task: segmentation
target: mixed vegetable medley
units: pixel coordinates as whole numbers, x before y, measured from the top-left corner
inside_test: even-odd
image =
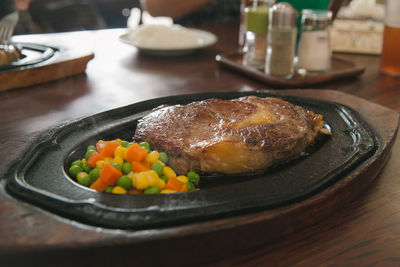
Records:
[[[168,193],[185,192],[195,190],[199,190],[198,186],[200,178],[198,174],[192,171],[184,175],[177,175],[173,169],[167,165],[168,161],[168,155],[164,152],[159,152],[151,149],[150,145],[146,142],[138,143],[132,143],[119,139],[108,141],[99,140],[95,146],[88,146],[85,154],[84,159],[73,161],[69,169],[69,173],[79,184],[101,192],[116,194],[149,194]]]

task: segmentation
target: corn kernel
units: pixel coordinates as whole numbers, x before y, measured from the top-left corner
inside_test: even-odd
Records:
[[[165,167],[163,167],[163,172],[164,176],[166,176],[169,180],[172,177],[176,177],[176,175],[175,171],[171,168],[167,166]]]
[[[180,176],[175,177],[181,182],[184,184],[189,181],[187,177],[182,175]]]
[[[88,176],[89,175],[85,172],[79,172],[76,177],[77,179],[78,180],[79,180],[84,177]]]
[[[113,160],[112,159],[112,163],[116,163],[120,165],[123,165],[124,164],[124,160],[123,158],[119,156],[115,156]]]
[[[152,164],[153,163],[157,162],[159,157],[159,153],[157,151],[154,151],[150,152],[150,153],[146,155],[145,160],[147,162]]]
[[[160,192],[161,194],[176,193],[176,191],[174,190],[169,189],[165,189]]]
[[[149,187],[150,186],[157,186],[160,190],[164,188],[165,186],[165,182],[161,179],[159,177],[157,173],[153,170],[148,170],[150,171],[145,171],[138,173],[133,173],[131,174],[134,187],[139,190],[143,190]]]
[[[115,186],[112,190],[112,193],[115,194],[125,194],[127,193],[126,189],[122,188],[124,187],[119,186]]]
[[[153,170],[149,170],[144,172],[148,179],[150,185],[157,185],[159,177],[157,173]]]
[[[166,184],[165,181],[159,178],[158,179],[158,185],[157,185],[160,191],[161,191],[165,188]]]
[[[127,148],[120,146],[116,148],[114,152],[115,157],[117,157],[118,156],[123,158],[124,159],[126,154]]]
[[[146,176],[147,175],[143,173],[145,172],[140,172],[142,173],[134,173],[133,176],[133,183],[136,189],[141,190],[143,190],[150,186],[148,180]]]
[[[111,164],[113,159],[114,158],[108,157],[107,157],[103,159],[104,163],[107,163]]]
[[[122,140],[118,138],[118,139],[113,140],[118,143],[120,143]]]
[[[105,163],[104,161],[97,161],[96,164],[96,168],[103,168]]]
[[[87,163],[86,159],[85,158],[80,161],[83,163]]]

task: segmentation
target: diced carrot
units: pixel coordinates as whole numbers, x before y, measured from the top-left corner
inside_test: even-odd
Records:
[[[97,151],[94,151],[90,156],[87,161],[87,164],[93,168],[97,167],[96,166],[96,162],[104,159],[103,158]]]
[[[104,191],[108,186],[102,179],[98,179],[90,185],[90,188],[96,190],[100,192],[104,192]]]
[[[110,164],[104,164],[104,166],[100,172],[99,180],[100,178],[105,184],[110,185],[110,186],[115,184],[120,176],[122,176],[122,172]]]
[[[114,152],[117,147],[121,145],[120,144],[114,141],[109,141],[105,143],[105,145],[101,151],[100,154],[101,155],[104,157],[109,157],[113,158],[114,156]]]
[[[169,178],[167,183],[165,187],[167,189],[173,190],[179,192],[183,186],[184,184],[174,177],[170,177],[172,178]]]
[[[135,143],[128,147],[125,155],[125,159],[128,161],[135,161],[139,162],[143,161],[147,154],[147,153],[146,149],[140,146],[139,144]]]
[[[151,169],[151,166],[150,165],[145,163],[146,162],[141,162],[133,161],[131,162],[132,170],[135,170],[133,171],[138,172],[147,171]]]
[[[180,192],[187,192],[188,190],[187,186],[185,184],[181,187]]]
[[[100,153],[104,147],[106,143],[107,142],[102,141],[104,140],[99,140],[96,144],[96,148],[97,152],[98,152]]]

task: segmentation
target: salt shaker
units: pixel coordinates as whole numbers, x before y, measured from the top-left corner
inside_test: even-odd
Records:
[[[298,50],[298,69],[303,69],[307,71],[316,71],[316,72],[329,70],[331,66],[331,56],[332,54],[330,42],[330,28],[332,15],[332,11],[304,9],[306,10],[302,10],[301,27],[301,32]]]
[[[253,0],[252,5],[245,8],[245,22],[244,22],[246,30],[245,39],[245,46],[244,48],[246,64],[260,69],[264,68],[266,52],[267,41],[268,23],[268,15],[269,9],[274,2],[270,0]]]
[[[269,11],[269,22],[268,35],[267,39],[268,41],[265,66],[265,73],[269,75],[284,77],[289,78],[293,75],[294,69],[294,63],[296,43],[297,27],[297,21],[298,13],[289,3],[281,2],[272,6]]]

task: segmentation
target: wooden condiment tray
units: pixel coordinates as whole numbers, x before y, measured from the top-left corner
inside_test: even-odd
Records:
[[[235,54],[220,54],[216,56],[216,60],[223,66],[247,76],[260,81],[277,88],[304,88],[341,79],[360,75],[365,71],[365,67],[359,65],[344,59],[334,56],[331,61],[331,69],[324,72],[309,72],[303,75],[302,75],[297,72],[290,78],[285,78],[273,76],[265,74],[264,69],[258,69],[254,67],[245,65],[244,53],[237,53]]]

